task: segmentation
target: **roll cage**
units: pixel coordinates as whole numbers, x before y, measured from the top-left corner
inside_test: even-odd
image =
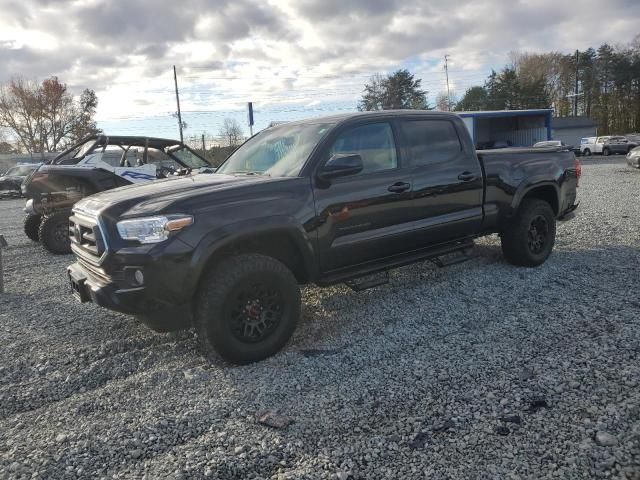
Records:
[[[85,137],[51,160],[44,163],[51,165],[66,165],[78,163],[88,155],[98,152],[104,153],[109,145],[120,147],[123,151],[119,163],[120,167],[132,167],[129,162],[127,154],[131,147],[144,147],[142,161],[143,165],[148,163],[148,149],[152,148],[163,152],[182,167],[189,169],[208,167],[213,167],[210,163],[188,146],[176,140],[149,137],[93,135]],[[197,166],[186,164],[175,152],[182,149],[187,150],[204,164]],[[88,148],[82,149],[88,144]]]

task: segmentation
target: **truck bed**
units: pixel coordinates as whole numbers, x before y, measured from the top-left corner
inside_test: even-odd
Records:
[[[578,183],[576,158],[574,153],[562,147],[514,147],[505,149],[487,150],[477,150],[477,156],[482,166],[486,181],[484,199],[485,218],[484,227],[489,228],[500,227],[520,203],[521,199],[533,185],[542,185],[549,201],[553,205],[556,215],[560,216],[572,206],[576,199],[576,188]]]

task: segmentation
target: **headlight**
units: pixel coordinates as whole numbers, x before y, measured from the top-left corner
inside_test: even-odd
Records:
[[[136,240],[143,244],[156,243],[164,241],[169,237],[170,233],[181,230],[193,224],[193,217],[188,215],[170,215],[162,216],[146,217],[124,220],[117,223],[117,227],[120,237],[125,240]]]

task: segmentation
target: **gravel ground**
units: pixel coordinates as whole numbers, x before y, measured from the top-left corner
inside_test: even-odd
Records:
[[[155,334],[126,316],[74,301],[67,290],[64,267],[73,261],[73,256],[53,257],[21,234],[21,200],[0,201],[0,229],[11,245],[5,252],[6,293],[0,296],[0,478],[324,478],[345,479],[400,478],[640,478],[640,171],[627,169],[622,158],[587,160],[579,193],[581,204],[577,218],[559,226],[555,252],[546,264],[536,269],[517,268],[504,263],[496,236],[479,241],[474,260],[440,270],[427,262],[393,272],[390,284],[357,294],[344,287],[304,289],[303,319],[293,339],[283,352],[261,363],[242,367],[207,363],[198,353],[193,333]],[[281,428],[266,426],[258,420],[268,410]]]

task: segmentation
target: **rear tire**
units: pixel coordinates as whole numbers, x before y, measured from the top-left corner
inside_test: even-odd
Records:
[[[24,216],[23,226],[25,235],[31,240],[35,242],[39,242],[39,229],[42,218],[42,216],[38,214],[28,214]]]
[[[609,150],[610,149],[604,148],[602,152],[602,155],[605,156],[609,156]]]
[[[221,262],[202,280],[195,302],[194,324],[197,331],[201,348],[206,356],[218,355],[233,364],[246,364],[262,360],[281,350],[293,333],[300,315],[300,291],[295,277],[286,266],[274,258],[257,254],[246,254],[233,257]]]
[[[545,262],[551,253],[555,242],[556,228],[556,219],[552,208],[547,202],[537,199],[524,199],[514,218],[504,228],[501,235],[501,243],[503,254],[509,263],[520,266],[533,267],[538,266]]]
[[[46,249],[50,252],[57,255],[71,253],[71,249],[69,237],[69,218],[72,210],[66,209],[51,213],[43,218],[39,228],[39,240]]]

